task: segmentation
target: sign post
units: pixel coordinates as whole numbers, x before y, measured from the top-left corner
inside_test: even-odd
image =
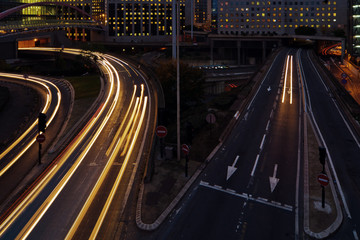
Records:
[[[41,142],[42,144],[45,140],[45,135],[41,134],[40,134],[36,137],[36,141],[39,143],[39,147],[38,158],[39,164],[41,164],[41,150],[42,146]]]
[[[210,135],[212,135],[212,131],[213,125],[216,121],[216,116],[212,113],[208,113],[206,117],[206,121],[210,124],[211,124],[210,131]]]
[[[184,144],[183,143],[181,148],[183,153],[184,154],[186,159],[185,164],[185,177],[188,177],[188,160],[189,162],[188,156],[190,149],[188,145]]]
[[[160,139],[160,150],[161,158],[163,158],[164,154],[164,148],[163,139],[167,134],[167,128],[165,126],[161,126],[161,125],[156,128],[156,134]]]

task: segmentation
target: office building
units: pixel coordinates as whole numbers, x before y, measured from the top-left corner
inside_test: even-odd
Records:
[[[333,30],[340,28],[347,29],[347,3],[343,0],[293,0],[287,1],[283,0],[279,1],[269,0],[248,0],[244,1],[232,0],[218,0],[218,10],[217,8],[218,19],[217,26],[219,34],[242,35],[282,35],[284,34],[291,35],[295,33],[295,29],[301,26],[308,26],[316,29],[318,35],[331,35]]]
[[[173,4],[171,0],[108,0],[107,41],[118,42],[146,42],[171,41],[172,31]],[[185,0],[180,0],[180,27],[182,30],[185,26]]]

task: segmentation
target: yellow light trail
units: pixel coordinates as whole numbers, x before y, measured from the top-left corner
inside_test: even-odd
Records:
[[[290,85],[288,93],[290,94],[290,104],[292,104],[293,98],[293,90],[292,92],[293,84],[293,56],[288,55],[286,61],[286,66],[283,89],[282,99],[282,103],[286,102],[285,101],[285,95],[287,86],[288,78],[289,78]]]
[[[61,103],[61,96],[60,91],[56,85],[51,82],[44,79],[39,78],[35,77],[28,77],[27,81],[33,82],[42,86],[47,90],[47,98],[46,103],[41,112],[46,114],[50,106],[52,100],[52,96],[51,92],[49,88],[45,83],[52,85],[57,91],[58,100],[54,110],[47,122],[47,127],[52,122],[56,115]],[[16,163],[19,159],[36,141],[36,137],[34,137],[30,142],[26,144],[22,151],[17,154],[0,172],[0,177],[12,166]],[[36,120],[21,136],[8,147],[5,151],[0,154],[0,161],[4,157],[21,141],[37,126],[38,120]],[[23,76],[16,74],[0,73],[0,76],[11,78],[14,78],[22,80],[24,79]]]
[[[115,144],[117,139],[118,139],[121,132],[126,121],[123,121],[122,122],[115,136],[114,135],[114,139],[111,144],[106,153],[106,156],[109,156],[111,151],[113,148]],[[126,120],[128,118],[128,114],[129,114],[132,107],[134,103],[136,91],[137,91],[137,85],[134,85],[134,89],[132,97],[130,102],[129,107],[127,110],[126,115],[125,113],[124,120]]]
[[[284,103],[285,99],[286,87],[288,72],[289,56],[288,54],[286,61],[286,67],[284,81],[283,90],[282,103]]]
[[[111,94],[114,87],[114,75],[116,75],[117,85],[116,93],[113,101],[111,105],[109,110],[104,119],[89,143],[84,150],[76,160],[75,162],[51,193],[28,222],[26,225],[18,235],[15,239],[26,239],[41,219],[63,189],[69,181],[91,148],[106,125],[115,108],[117,104],[120,91],[120,87],[119,76],[115,68],[106,60],[100,62],[111,71],[110,78],[110,92]],[[96,119],[97,120],[106,107],[103,107],[100,111],[101,113],[97,114]],[[110,94],[109,94],[104,105],[105,106],[109,103],[110,99]],[[64,163],[67,158],[62,158]],[[95,123],[95,118],[92,122]],[[71,155],[70,151],[68,154]]]
[[[133,131],[129,134],[126,134],[125,136],[126,138],[126,142],[124,147],[123,148],[123,152],[122,150],[121,156],[123,156],[125,152],[127,152],[130,141],[131,138],[132,140],[133,132]],[[144,90],[144,86],[142,83],[141,88],[140,102],[142,102],[143,98]],[[133,127],[135,124],[135,122],[133,122]],[[133,130],[135,128],[132,127],[131,129]]]
[[[96,239],[97,236],[101,226],[109,209],[111,202],[112,202],[115,195],[117,189],[120,184],[123,175],[130,158],[133,148],[134,150],[135,142],[136,142],[143,122],[146,110],[148,97],[145,97],[143,105],[143,107],[140,119],[133,139],[131,143],[129,151],[128,151],[123,164],[114,184],[105,204],[99,217],[97,222],[94,227],[90,237],[89,239]]]
[[[293,56],[291,55],[290,70],[291,70],[290,73],[290,104],[292,104],[292,96],[293,90],[292,92],[293,84]]]
[[[26,239],[59,194],[76,170],[92,146],[108,120],[114,109],[119,96],[119,90],[108,113],[90,143],[78,158],[70,169],[34,215],[19,234],[16,239]],[[115,190],[120,182],[123,174],[132,152],[140,131],[143,121],[145,115],[148,98],[143,96],[144,90],[142,85],[141,97],[135,100],[137,101],[131,100],[131,104],[134,104],[133,112],[131,115],[131,121],[127,122],[125,133],[121,136],[112,152],[108,166],[110,167],[121,148],[128,135],[134,135],[134,137],[119,174],[116,183],[113,187]],[[12,212],[11,223],[25,209],[27,205],[31,203],[61,167],[65,161],[76,147],[101,114],[103,112],[109,98],[108,98],[101,108],[100,113],[93,118],[86,130],[64,154],[59,162],[42,180],[41,185],[36,185],[36,189],[35,193],[29,194],[25,197],[30,201],[23,201],[21,204],[22,208]],[[118,89],[120,84],[118,74],[116,70],[107,60],[101,61],[98,58],[97,62],[101,64],[106,70],[110,77],[111,90],[113,86],[113,74],[115,75],[118,82]],[[98,219],[97,228],[100,229],[101,224],[106,214],[106,205],[103,210],[104,214]],[[73,50],[65,49],[64,52],[78,54],[82,54],[83,52],[79,50]],[[96,186],[100,186],[103,181],[103,177],[100,177],[92,191],[92,192],[96,192]],[[125,67],[120,63],[118,59],[110,58],[124,67],[130,76],[132,76]],[[72,228],[74,231],[77,229],[76,224],[81,222],[79,221],[75,221]],[[141,104],[143,108],[140,119],[138,117]],[[134,121],[138,122],[138,126],[135,131]],[[113,148],[114,142],[110,145],[108,152]],[[72,237],[71,230],[70,230],[67,237]],[[0,227],[0,229],[6,231],[7,227]],[[108,197],[107,204],[110,205],[111,201]],[[93,231],[92,235],[97,235],[97,231]],[[113,190],[111,200],[115,194]],[[82,218],[80,213],[77,219]],[[54,51],[59,51],[59,49],[51,49]],[[92,194],[89,195],[88,201],[91,198]],[[41,50],[38,48],[36,49],[28,49],[31,50]],[[136,88],[135,88],[133,96],[135,96]],[[130,130],[132,134],[127,134]],[[84,214],[87,213],[85,209]],[[43,50],[48,50],[47,48]],[[6,225],[8,226],[12,223]],[[128,65],[132,69],[134,69]]]
[[[95,185],[87,200],[86,201],[68,233],[65,239],[72,239],[75,233],[78,228],[95,197],[98,192],[112,165],[119,150],[123,144],[125,138],[124,138],[128,133],[131,128],[133,122],[135,117],[136,109],[138,108],[139,102],[139,98],[136,98],[136,102],[132,101],[132,102],[135,106],[130,106],[133,110],[131,115],[129,119],[124,119],[124,120],[122,124],[123,127],[123,124],[127,123],[127,125],[120,139],[118,140],[114,150],[111,155],[110,158],[107,163]]]
[[[0,226],[0,236],[4,234],[4,233],[28,205],[32,203],[32,202],[44,188],[65,162],[69,158],[72,153],[83,140],[90,130],[95,124],[100,116],[103,112],[110,99],[110,95],[108,95],[106,99],[104,104],[102,104],[98,111],[72,143],[70,147],[68,147],[59,160],[58,164],[54,165],[52,169],[48,172],[46,174],[38,185],[34,187],[34,189],[25,196],[23,201],[18,205],[16,207],[2,223]],[[27,225],[27,231],[25,227],[19,236],[21,239],[21,236],[25,238],[28,236],[35,225],[39,220],[44,213],[44,211],[42,213],[38,211],[37,218],[36,213]],[[93,140],[88,147],[82,154],[82,158],[78,158],[72,167],[72,172],[66,175],[66,177],[71,177],[73,173],[81,163],[83,158],[88,151],[90,147],[94,144],[95,140],[99,134],[95,134],[92,140]],[[106,61],[99,61],[109,72],[110,78],[110,92],[112,92],[114,85],[113,76],[110,72],[112,67],[107,66],[108,62]],[[63,186],[61,187],[59,183],[56,190],[60,190],[64,187],[68,180],[64,176],[62,180]],[[100,133],[102,129],[106,124],[108,118],[105,118],[97,132]],[[43,203],[47,205],[43,210],[46,210],[51,204],[55,198],[51,200]],[[119,95],[120,83],[118,82],[116,94],[116,102]],[[114,73],[117,77],[117,81],[119,81],[119,77],[116,71]],[[54,193],[56,194],[51,194],[52,197],[56,197],[59,193]],[[110,110],[111,114],[115,106],[112,106]],[[28,224],[31,222],[33,224]],[[50,194],[48,198],[49,200]]]

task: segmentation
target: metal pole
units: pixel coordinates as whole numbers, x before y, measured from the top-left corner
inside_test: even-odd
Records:
[[[39,164],[41,164],[41,148],[42,146],[40,142],[39,143],[39,150],[38,154],[39,158],[38,159]]]
[[[191,2],[191,40],[193,43],[193,32],[194,18],[194,12],[193,1],[195,0],[190,0]]]
[[[322,208],[325,208],[325,188],[326,187],[322,186]]]
[[[173,15],[172,22],[172,59],[175,60],[176,58],[176,39],[177,33],[176,35],[177,27],[177,18],[173,16],[176,16],[176,1],[178,0],[172,0],[172,17]]]
[[[179,55],[179,34],[180,26],[179,11],[180,5],[179,1],[181,0],[177,0],[177,11],[176,18],[177,22],[176,39],[176,55],[177,75],[177,160],[180,161],[180,74]]]
[[[160,147],[161,159],[163,159],[164,155],[164,147],[163,140],[164,139],[160,138]]]
[[[188,155],[186,155],[185,169],[185,177],[188,177],[188,164],[189,158],[188,160]]]

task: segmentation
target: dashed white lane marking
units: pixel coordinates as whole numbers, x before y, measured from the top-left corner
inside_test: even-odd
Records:
[[[250,194],[242,193],[242,194],[234,192],[235,191],[228,191],[227,189],[223,189],[221,186],[219,189],[219,185],[215,185],[213,186],[208,183],[209,182],[200,181],[200,186],[206,187],[212,189],[229,194],[235,196],[252,201],[270,206],[284,210],[292,212],[294,207],[287,204],[281,204],[280,202],[272,201],[267,200],[269,199],[259,197],[255,198]]]
[[[259,153],[256,158],[256,160],[251,173],[251,176],[254,176],[255,171],[258,163],[259,157]]]
[[[267,131],[269,130],[270,120],[268,120],[266,128],[266,132]]]
[[[353,233],[355,240],[359,240],[359,238],[355,229],[354,231],[353,229]]]
[[[274,112],[272,108],[270,115],[270,120],[273,116],[273,112]]]
[[[260,151],[261,150],[263,149],[264,141],[265,143],[266,134],[264,134],[262,140],[260,147]]]

